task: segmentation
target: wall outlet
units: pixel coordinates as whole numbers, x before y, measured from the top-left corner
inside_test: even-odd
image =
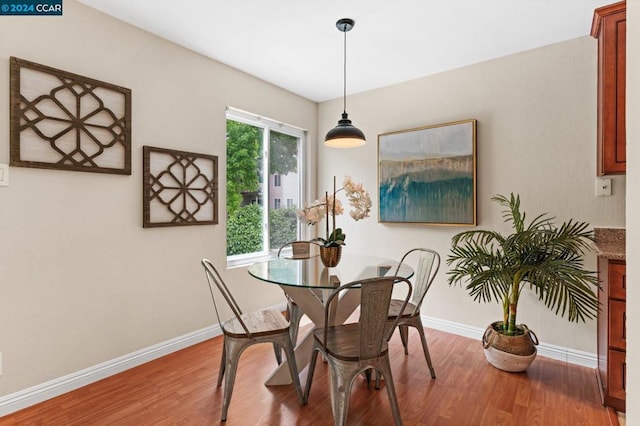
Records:
[[[599,197],[612,196],[612,182],[610,178],[596,178],[596,196]]]

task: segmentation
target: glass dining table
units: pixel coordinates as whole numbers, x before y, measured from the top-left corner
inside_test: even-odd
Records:
[[[410,266],[403,264],[398,270],[399,262],[390,259],[365,255],[344,254],[338,266],[328,268],[324,266],[318,256],[302,259],[295,259],[291,257],[280,257],[255,263],[248,268],[249,274],[265,283],[279,286],[302,310],[317,329],[324,326],[324,301],[339,285],[363,279],[395,275],[410,279],[414,272]],[[330,316],[332,324],[340,324],[347,320],[359,306],[360,294],[356,288],[345,293]],[[298,345],[294,342],[297,367],[302,371],[309,363],[313,346],[313,327],[300,339]],[[286,361],[277,367],[264,384],[268,385],[282,385],[292,383]]]

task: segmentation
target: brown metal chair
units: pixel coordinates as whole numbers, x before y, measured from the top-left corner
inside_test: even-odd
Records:
[[[406,286],[407,294],[404,303],[405,307],[411,294],[411,283],[405,278],[390,276],[356,281],[341,286],[335,290],[327,300],[325,307],[324,327],[313,332],[314,343],[304,395],[304,404],[308,400],[318,353],[320,352],[328,362],[331,376],[331,402],[335,425],[344,425],[347,417],[350,394],[354,380],[360,374],[373,369],[384,377],[395,423],[399,425],[401,421],[390,365],[388,351],[388,340],[396,325],[389,327],[387,321],[392,292],[395,286],[401,285]],[[329,314],[335,311],[334,303],[338,303],[340,293],[346,291],[360,291],[360,316],[357,322],[333,325]]]
[[[292,344],[289,332],[289,324],[277,309],[268,309],[247,313],[243,313],[216,269],[209,260],[203,259],[201,263],[204,267],[217,317],[224,336],[223,350],[218,378],[217,387],[221,386],[223,376],[225,381],[221,421],[225,421],[232,394],[239,357],[246,348],[256,343],[272,343],[278,355],[283,348],[287,358],[291,376],[298,396],[299,402],[304,403]],[[221,294],[235,316],[225,322],[221,321],[214,293],[214,285]]]
[[[312,246],[320,246],[320,244],[314,241],[296,240],[298,241],[291,241],[284,244],[279,248],[277,256],[281,257],[282,253],[287,247],[291,247],[292,251],[291,259],[306,259],[311,257],[315,255],[312,250]]]
[[[391,323],[397,322],[405,354],[408,354],[408,326],[415,327],[419,334],[422,344],[423,350],[432,379],[436,378],[435,372],[432,364],[424,331],[420,316],[420,309],[426,294],[430,287],[440,267],[440,257],[438,253],[430,249],[422,248],[414,248],[405,253],[400,262],[398,269],[407,259],[411,255],[418,255],[418,262],[416,272],[413,279],[413,292],[409,302],[403,309],[403,300],[392,299],[390,304],[388,320]]]

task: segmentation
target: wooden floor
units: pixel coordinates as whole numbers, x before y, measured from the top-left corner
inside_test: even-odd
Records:
[[[391,341],[392,368],[404,425],[610,425],[608,411],[600,404],[594,370],[540,357],[533,364],[526,373],[506,373],[487,365],[480,342],[427,328],[427,334],[437,379],[431,380],[415,331],[410,332],[410,353],[405,357],[397,334]],[[209,425],[219,423],[223,388],[215,387],[223,340],[218,337],[0,419],[0,425]],[[226,425],[333,425],[329,399],[326,363],[318,363],[308,405],[299,407],[293,386],[265,387],[263,382],[275,365],[272,348],[268,345],[255,345],[242,355]],[[385,388],[367,388],[363,379],[358,378],[351,396],[348,420],[349,425],[389,425],[393,423]],[[301,374],[301,380],[307,379],[305,369]]]

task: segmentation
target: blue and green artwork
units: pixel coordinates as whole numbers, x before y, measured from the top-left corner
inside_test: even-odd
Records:
[[[381,222],[406,222],[461,225],[476,225],[475,135],[476,127],[476,119],[460,122],[380,135],[378,139],[379,151],[379,218]]]

